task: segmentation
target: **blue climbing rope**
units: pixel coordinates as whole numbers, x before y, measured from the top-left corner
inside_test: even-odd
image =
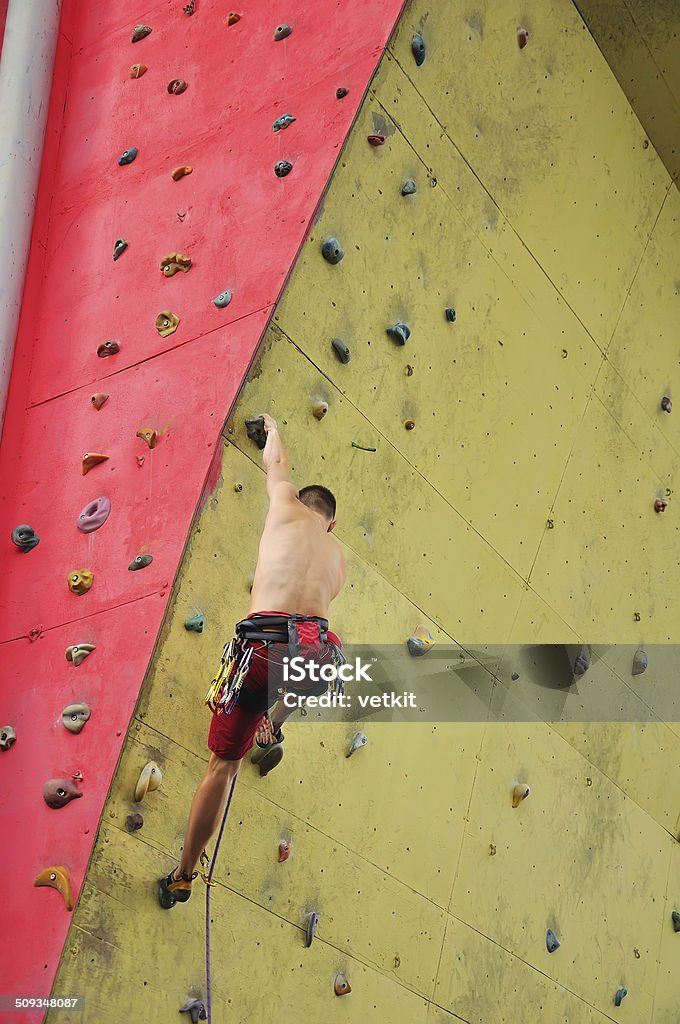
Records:
[[[235,775],[233,780],[215,847],[206,881],[206,981],[207,1003],[207,1018],[208,1024],[212,1021],[211,1004],[211,979],[210,956],[210,891],[213,884],[212,878],[217,859],[220,843],[226,824],[237,776]]]

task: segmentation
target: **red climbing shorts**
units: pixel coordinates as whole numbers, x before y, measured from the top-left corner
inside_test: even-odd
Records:
[[[291,686],[283,682],[283,658],[291,656],[288,643],[271,642],[265,645],[261,640],[247,641],[246,647],[252,647],[253,651],[249,669],[242,683],[240,694],[229,713],[213,714],[208,737],[208,748],[218,756],[226,760],[238,760],[245,756],[253,744],[256,731],[266,712],[278,699],[285,689],[291,690]],[[333,648],[341,649],[341,639],[328,629],[325,643],[303,648],[306,661],[310,658],[320,665],[332,663],[336,653]],[[257,620],[257,616],[290,616],[284,612],[266,611],[248,615],[248,620]],[[298,628],[303,645],[305,640],[305,623],[299,623]],[[276,688],[280,688],[280,693],[276,694]],[[303,692],[297,688],[296,693]]]

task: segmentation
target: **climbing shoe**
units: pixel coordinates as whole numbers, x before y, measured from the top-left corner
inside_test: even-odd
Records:
[[[184,902],[188,901],[191,895],[192,882],[197,876],[199,872],[194,872],[190,875],[184,874],[178,879],[174,879],[174,869],[167,877],[159,881],[158,892],[158,897],[160,905],[163,909],[170,909],[178,902]]]

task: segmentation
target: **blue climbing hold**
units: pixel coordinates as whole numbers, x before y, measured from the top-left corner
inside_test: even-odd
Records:
[[[272,125],[272,130],[275,132],[285,129],[295,122],[296,118],[292,115],[288,114],[284,114],[275,120]]]
[[[332,341],[332,347],[341,363],[345,364],[349,363],[351,356],[350,350],[346,344],[342,339],[334,338]]]
[[[413,179],[407,179],[402,186],[401,195],[406,196],[414,194],[417,192],[417,188],[416,183]]]
[[[339,242],[336,238],[332,237],[325,240],[322,245],[321,249],[324,259],[332,265],[336,265],[344,258],[345,254]]]
[[[136,158],[138,154],[138,148],[133,146],[125,150],[118,159],[118,164],[121,166],[132,163]]]
[[[560,947],[560,943],[553,931],[548,928],[546,936],[546,946],[549,953],[553,953]]]
[[[221,293],[213,300],[213,304],[218,308],[224,308],[228,306],[232,299],[233,295],[231,291],[226,290]]]
[[[277,177],[282,178],[288,175],[292,170],[293,166],[290,162],[285,160],[281,160],[276,163],[274,167],[274,171]]]
[[[387,334],[400,345],[405,345],[411,334],[410,328],[404,323],[400,322],[386,329]]]
[[[627,988],[621,987],[616,992],[614,1001],[616,1006],[620,1006],[623,1000],[628,993]]]
[[[205,617],[201,614],[196,614],[185,621],[184,626],[187,631],[193,631],[199,633],[203,632]]]
[[[452,307],[446,307],[445,312],[446,320],[451,323],[456,322],[457,317],[456,310]]]
[[[413,38],[411,46],[416,65],[419,67],[424,63],[427,52],[425,41],[420,33],[416,33]]]

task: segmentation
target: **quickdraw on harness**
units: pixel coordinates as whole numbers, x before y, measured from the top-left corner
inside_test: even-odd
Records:
[[[236,624],[236,636],[225,645],[216,676],[211,683],[205,701],[214,714],[230,714],[238,699],[242,685],[249,671],[253,656],[257,653],[253,643],[261,643],[260,651],[274,644],[286,644],[290,659],[307,653],[312,661],[322,647],[330,653],[332,665],[337,668],[346,662],[340,648],[327,638],[328,621],[319,617],[296,615],[255,615]],[[329,682],[323,680],[318,683],[305,687],[290,686],[285,688],[300,695],[318,695],[327,691]],[[331,685],[332,693],[344,693],[344,683],[336,674]]]

